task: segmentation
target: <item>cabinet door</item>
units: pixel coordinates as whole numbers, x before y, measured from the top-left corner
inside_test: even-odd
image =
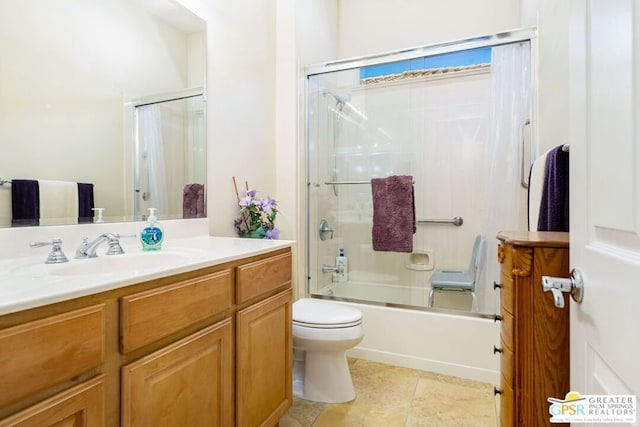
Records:
[[[233,334],[231,318],[204,329],[122,368],[122,426],[174,426],[178,427],[219,426],[233,426],[233,348]]]
[[[237,313],[236,350],[237,375],[236,382],[236,420],[238,426],[272,426],[277,424],[280,417],[286,413],[292,402],[292,290],[289,289],[276,295],[242,310]]]
[[[22,411],[10,417],[0,421],[0,427],[10,426],[25,427],[98,427],[105,425],[105,395],[104,374],[56,395],[44,401]]]

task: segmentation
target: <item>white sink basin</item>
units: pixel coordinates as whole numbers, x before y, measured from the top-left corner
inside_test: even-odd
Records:
[[[102,255],[98,257],[89,259],[73,260],[69,264],[65,264],[51,270],[50,274],[58,276],[97,275],[111,275],[120,274],[124,272],[135,272],[153,269],[171,267],[185,264],[197,258],[193,253],[187,253],[175,251],[158,251],[156,252],[147,252],[129,253],[121,255]]]

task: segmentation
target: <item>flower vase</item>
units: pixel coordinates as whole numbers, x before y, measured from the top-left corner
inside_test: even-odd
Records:
[[[262,239],[265,237],[256,231],[252,231],[241,235],[241,236],[239,237],[244,238]]]

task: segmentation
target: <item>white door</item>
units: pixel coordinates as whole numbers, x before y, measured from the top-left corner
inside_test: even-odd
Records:
[[[570,27],[571,169],[570,186],[571,206],[571,267],[581,269],[584,276],[584,298],[581,304],[571,303],[571,388],[581,394],[640,395],[640,31],[640,1],[628,0],[572,0]]]

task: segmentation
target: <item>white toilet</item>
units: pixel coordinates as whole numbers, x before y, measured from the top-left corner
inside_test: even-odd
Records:
[[[362,323],[362,313],[355,308],[323,300],[306,298],[296,301],[293,305],[293,341],[294,355],[293,392],[294,396],[311,401],[327,403],[339,403],[351,401],[356,398],[346,356],[346,351],[356,346],[364,338],[364,329]]]

